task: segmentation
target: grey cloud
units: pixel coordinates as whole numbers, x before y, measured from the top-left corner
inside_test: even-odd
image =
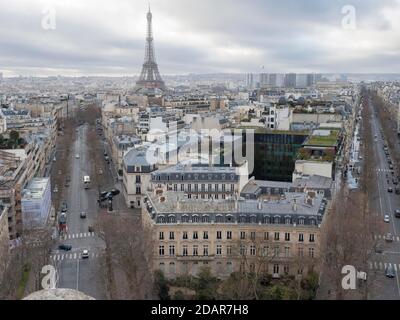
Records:
[[[380,32],[390,31],[394,26],[382,15],[382,8],[396,8],[400,2],[395,0],[346,0],[285,0],[277,1],[255,0],[248,1],[232,0],[183,1],[179,0],[153,0],[151,4],[154,18],[156,54],[161,73],[217,72],[234,71],[240,72],[257,71],[264,65],[274,71],[303,70],[333,72],[339,70],[357,72],[376,70],[383,72],[393,71],[393,66],[398,66],[395,56],[382,54],[377,50],[358,59],[350,58],[338,61],[333,53],[321,45],[325,30],[341,28],[341,8],[348,3],[356,7],[359,28],[372,28]],[[80,72],[117,74],[126,73],[138,73],[143,62],[145,39],[144,29],[146,6],[142,1],[111,0],[79,9],[79,7],[57,11],[57,30],[45,32],[40,25],[43,5],[41,1],[25,1],[19,6],[9,6],[0,2],[0,69],[21,71],[39,68],[80,70]],[[174,21],[180,30],[212,39],[212,46],[204,48],[182,38],[176,43],[160,37],[160,31],[166,27],[161,24],[166,19]],[[254,58],[244,55],[231,60],[215,55],[217,49],[234,47],[258,51],[258,56]],[[117,24],[121,24],[122,28],[112,28]],[[387,61],[392,61],[392,67]],[[109,8],[110,14],[106,15]]]

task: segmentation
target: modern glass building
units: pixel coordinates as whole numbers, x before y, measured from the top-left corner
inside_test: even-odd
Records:
[[[254,169],[250,176],[254,176],[256,180],[288,181],[292,181],[292,174],[294,170],[297,153],[302,146],[309,134],[305,132],[274,132],[256,129],[254,140],[254,158],[255,162]]]

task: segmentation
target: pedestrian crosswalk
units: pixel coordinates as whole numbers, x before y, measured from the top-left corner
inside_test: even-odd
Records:
[[[56,262],[54,261],[70,260],[74,260],[81,259],[81,254],[80,252],[76,252],[74,253],[70,253],[58,254],[50,255],[50,261]],[[98,258],[100,255],[100,253],[94,252],[90,253],[89,254],[89,258]]]
[[[69,234],[62,236],[63,241],[64,240],[73,239],[85,238],[89,237],[93,237],[95,236],[94,232],[87,232],[83,233],[79,233]]]
[[[387,169],[376,169],[377,172],[390,172],[393,170]]]
[[[400,271],[400,264],[398,264],[387,262],[378,261],[368,262],[369,266],[369,269],[372,270],[385,270],[392,267],[393,268],[395,272]]]
[[[385,240],[385,237],[387,236],[383,235],[374,235],[374,239],[377,240]],[[394,241],[400,242],[400,237],[398,236],[393,236],[392,239]]]

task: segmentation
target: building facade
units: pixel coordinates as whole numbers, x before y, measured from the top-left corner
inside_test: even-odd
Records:
[[[181,275],[196,275],[202,266],[208,266],[213,274],[220,278],[226,278],[230,273],[241,271],[253,272],[257,270],[271,274],[276,278],[284,274],[301,275],[312,269],[317,268],[320,251],[320,229],[325,209],[325,199],[320,195],[313,193],[286,193],[284,199],[273,201],[235,200],[215,200],[211,201],[184,199],[184,195],[170,192],[162,193],[153,192],[147,194],[142,212],[144,224],[149,227],[153,236],[153,270],[162,270],[169,279]]]

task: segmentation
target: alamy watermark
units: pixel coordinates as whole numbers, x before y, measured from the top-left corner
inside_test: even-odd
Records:
[[[349,265],[345,265],[342,269],[341,273],[345,275],[342,279],[341,285],[344,290],[356,290],[357,286],[357,279],[366,280],[367,280],[367,275],[365,272],[356,270],[355,266]]]
[[[57,272],[54,266],[50,265],[46,265],[42,267],[41,274],[44,274],[41,283],[42,288],[47,290],[56,288],[57,278]]]
[[[154,136],[154,141],[147,148],[145,155],[147,163],[153,163],[176,164],[190,159],[197,163],[201,164],[224,165],[229,166],[235,164],[240,165],[247,161],[248,170],[247,174],[253,173],[254,167],[254,130],[245,129],[226,129],[222,130],[212,129],[202,129],[198,131],[192,129],[188,131],[183,131],[165,134],[165,133],[160,134],[158,130],[150,130],[147,136]]]
[[[55,30],[56,28],[56,9],[52,6],[45,6],[42,10],[42,16],[43,14],[41,21],[41,27],[45,30]]]
[[[352,5],[346,5],[342,7],[341,13],[344,15],[341,22],[342,26],[343,29],[348,30],[355,30],[357,27],[357,23],[356,8]]]

